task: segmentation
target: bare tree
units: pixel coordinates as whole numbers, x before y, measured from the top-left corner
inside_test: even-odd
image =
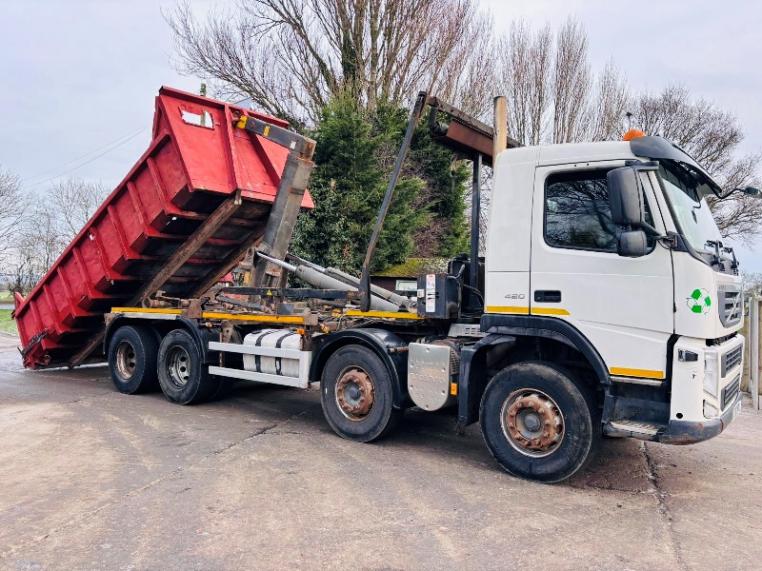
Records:
[[[479,118],[487,119],[492,110],[492,101],[497,83],[497,70],[494,63],[494,54],[497,47],[496,40],[492,32],[493,23],[490,17],[483,14],[474,14],[459,41],[455,43],[451,54],[444,64],[435,82],[430,82],[428,89],[434,94],[446,101],[455,105],[465,112]]]
[[[536,145],[540,144],[543,134],[544,120],[549,104],[549,77],[551,66],[552,35],[550,27],[547,25],[535,34],[530,50],[530,56],[532,63],[530,89],[529,87],[530,122],[529,138],[531,144]]]
[[[349,94],[362,105],[372,109],[381,101],[400,103],[409,101],[422,87],[435,94],[457,97],[466,102],[484,84],[489,65],[471,65],[484,59],[486,53],[475,47],[491,38],[492,24],[478,14],[473,0],[239,0],[234,14],[212,14],[204,23],[195,19],[188,4],[182,4],[166,16],[174,35],[181,70],[213,81],[217,94],[230,98],[249,98],[263,110],[298,124],[317,120],[320,110],[331,96]],[[469,89],[468,78],[477,83]],[[470,107],[480,107],[471,100]]]
[[[528,139],[531,110],[529,94],[531,79],[532,62],[530,54],[530,32],[525,22],[521,21],[512,24],[507,38],[502,38],[499,42],[499,53],[501,57],[501,66],[503,74],[502,82],[508,102],[509,122],[512,136],[524,144]]]
[[[557,143],[620,138],[626,108],[634,111],[637,125],[649,134],[661,134],[685,148],[728,189],[756,182],[757,156],[736,157],[743,134],[735,118],[703,100],[692,101],[687,90],[671,86],[656,96],[631,97],[625,80],[611,62],[596,76],[589,63],[587,35],[582,25],[570,18],[554,35],[548,26],[535,31],[519,21],[505,38],[494,40],[492,20],[478,12],[474,0],[239,0],[234,14],[214,14],[202,22],[193,17],[188,4],[181,4],[166,17],[173,31],[181,70],[212,81],[218,95],[229,98],[249,98],[258,106],[295,124],[316,123],[320,110],[331,96],[350,94],[363,107],[373,110],[380,101],[404,105],[422,87],[478,116],[486,114],[495,90],[510,96],[510,133],[524,144]],[[762,204],[737,193],[726,199],[711,202],[723,235],[748,238],[755,233],[762,214]],[[490,57],[496,47],[502,58],[497,71]]]
[[[656,95],[646,93],[637,98],[635,114],[638,127],[650,134],[663,136],[675,142],[683,148],[712,173],[718,175],[726,171],[733,162],[734,151],[743,138],[743,133],[736,119],[732,114],[718,109],[711,103],[703,99],[692,99],[688,90],[680,86],[669,86]]]
[[[20,182],[19,177],[9,171],[0,168],[0,262],[4,260],[9,251],[13,236],[17,232],[21,222],[24,211],[24,203],[20,188]]]
[[[57,209],[53,208],[46,202],[38,201],[29,211],[23,222],[18,228],[11,243],[12,253],[8,267],[12,276],[11,290],[27,293],[46,272],[64,249],[69,238],[61,233],[61,226]]]
[[[631,102],[631,98],[626,83],[613,63],[609,62],[597,79],[596,92],[592,102],[589,138],[594,141],[598,141],[619,139],[623,133],[623,120]]]
[[[635,110],[636,121],[639,128],[649,134],[665,136],[684,149],[715,178],[726,191],[751,185],[759,186],[758,169],[760,159],[758,155],[738,156],[738,147],[743,140],[743,132],[736,118],[731,114],[718,108],[713,104],[703,99],[693,99],[686,88],[672,85],[656,95],[644,94],[637,99]],[[716,221],[724,237],[740,239],[747,242],[759,232],[759,223],[762,218],[762,201],[739,193],[734,193],[724,199],[710,198],[710,204]]]
[[[19,243],[14,250],[14,255],[11,262],[8,267],[9,271],[6,287],[10,293],[17,292],[26,295],[36,283],[39,277],[35,272],[36,261],[32,250]]]
[[[613,63],[609,63],[597,77],[592,73],[588,59],[588,42],[586,33],[579,23],[570,18],[555,35],[547,25],[537,30],[531,29],[523,20],[513,24],[507,36],[499,39],[500,90],[509,97],[509,126],[513,137],[524,144],[559,143],[610,139],[621,135],[622,121],[629,99],[626,83]]]
[[[512,136],[523,144],[539,144],[542,140],[550,99],[549,87],[551,74],[551,61],[552,35],[548,25],[536,32],[530,29],[525,22],[519,21],[511,26],[508,36],[500,39],[498,44],[499,64],[501,73],[500,82],[500,89],[509,99],[509,123]]]
[[[747,296],[762,294],[762,273],[754,272],[742,272],[744,294]]]
[[[589,109],[587,104],[591,88],[591,74],[588,59],[588,50],[587,35],[581,24],[570,19],[562,27],[557,35],[552,87],[553,103],[553,143],[563,143],[577,141],[587,137],[590,119]]]
[[[23,217],[15,226],[13,234],[8,241],[8,260],[7,267],[12,277],[10,286],[13,291],[28,292],[57,259],[67,244],[86,223],[106,196],[106,188],[98,183],[89,183],[76,179],[70,179],[55,185],[43,196],[34,197],[32,202],[25,211]]]
[[[68,238],[75,236],[95,212],[108,193],[108,189],[100,183],[87,182],[79,179],[70,178],[56,184],[49,190],[48,195],[56,212],[54,221],[58,226],[58,233]]]

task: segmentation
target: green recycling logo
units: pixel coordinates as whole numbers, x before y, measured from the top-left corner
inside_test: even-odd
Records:
[[[708,291],[702,288],[695,288],[686,301],[691,312],[698,314],[707,314],[712,306],[712,301]]]

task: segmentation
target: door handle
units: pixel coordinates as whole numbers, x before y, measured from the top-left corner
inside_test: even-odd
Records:
[[[561,291],[557,290],[536,290],[534,293],[534,302],[551,303],[560,303],[562,299]]]

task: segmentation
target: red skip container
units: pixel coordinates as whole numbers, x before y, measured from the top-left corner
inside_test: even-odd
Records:
[[[104,316],[113,307],[128,303],[221,203],[241,190],[242,206],[159,288],[169,296],[182,297],[194,294],[201,285],[220,278],[236,264],[242,249],[262,236],[289,151],[273,142],[234,127],[234,120],[243,114],[285,127],[284,121],[225,103],[162,86],[156,99],[152,142],[118,187],[113,191],[26,298],[15,295],[15,316],[21,341],[24,366],[34,368],[68,365],[103,328]],[[310,208],[314,205],[306,193],[301,207]]]

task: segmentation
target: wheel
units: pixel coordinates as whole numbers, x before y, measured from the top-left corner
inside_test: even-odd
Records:
[[[108,350],[108,361],[110,373],[113,383],[120,392],[127,394],[134,394],[158,389],[156,361],[159,343],[158,336],[151,328],[142,326],[122,326],[115,331],[110,340]]]
[[[185,405],[200,403],[210,399],[216,392],[221,381],[215,377],[208,374],[208,367],[204,364],[202,349],[188,331],[181,329],[175,329],[165,336],[160,345],[158,355],[158,373],[159,383],[166,398],[172,402]]]
[[[592,458],[598,447],[602,432],[594,399],[590,391],[576,384],[563,369],[543,363],[526,362],[512,365],[499,372],[489,383],[483,395],[480,410],[480,422],[483,435],[489,450],[503,468],[512,475],[548,483],[560,482],[576,473]]]
[[[358,345],[349,345],[341,348],[329,357],[323,372],[321,384],[321,402],[325,418],[333,430],[342,437],[359,442],[368,442],[379,439],[393,430],[402,415],[402,411],[393,407],[393,388],[391,375],[383,362],[371,349]]]

